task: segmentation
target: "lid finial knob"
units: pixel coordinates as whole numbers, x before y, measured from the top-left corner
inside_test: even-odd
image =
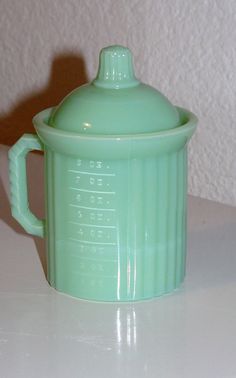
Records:
[[[137,86],[139,83],[134,74],[133,66],[132,61],[132,57],[131,53],[129,49],[122,46],[116,45],[107,47],[101,50],[100,55],[99,66],[97,76],[93,83],[95,86],[112,89],[127,88]]]

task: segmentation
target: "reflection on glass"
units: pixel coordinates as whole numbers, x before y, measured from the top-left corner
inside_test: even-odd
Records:
[[[91,124],[87,122],[83,122],[83,130],[86,131],[86,130],[91,128],[93,126]]]
[[[120,354],[128,349],[132,349],[136,348],[137,338],[137,334],[136,317],[135,308],[133,307],[127,309],[127,307],[121,308],[123,307],[119,307],[116,312],[116,331],[117,343],[118,353]]]
[[[120,300],[120,263],[121,265],[120,256],[120,245],[119,232],[120,234],[119,229],[119,224],[117,224],[117,245],[118,259],[118,263],[117,280],[117,299]]]

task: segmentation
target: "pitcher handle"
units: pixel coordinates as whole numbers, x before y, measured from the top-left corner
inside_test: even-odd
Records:
[[[12,215],[21,225],[28,233],[38,236],[43,237],[44,235],[44,221],[39,219],[29,210],[28,196],[27,183],[26,160],[27,153],[33,150],[43,150],[42,144],[37,136],[32,134],[24,134],[9,151],[9,168],[10,190],[11,195],[10,198]]]

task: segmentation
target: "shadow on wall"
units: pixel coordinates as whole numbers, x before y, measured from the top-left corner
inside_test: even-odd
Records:
[[[57,105],[65,96],[75,88],[87,82],[88,80],[83,57],[72,54],[65,53],[57,56],[53,60],[49,82],[46,88],[40,92],[34,92],[21,100],[9,114],[3,117],[0,116],[0,144],[4,144],[11,145],[25,133],[35,133],[32,121],[33,116],[42,110],[49,107]]]

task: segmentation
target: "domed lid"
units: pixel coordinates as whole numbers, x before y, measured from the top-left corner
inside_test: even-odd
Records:
[[[75,132],[81,134],[100,134],[105,135],[146,133],[161,131],[177,127],[180,123],[179,114],[177,110],[169,101],[165,96],[151,86],[141,83],[135,76],[132,63],[132,57],[129,49],[121,46],[110,46],[101,50],[98,72],[96,78],[89,84],[84,85],[76,89],[66,96],[54,110],[49,120],[49,125],[58,129]]]

